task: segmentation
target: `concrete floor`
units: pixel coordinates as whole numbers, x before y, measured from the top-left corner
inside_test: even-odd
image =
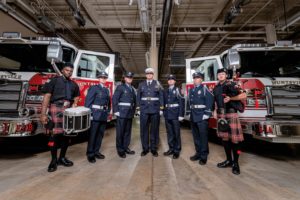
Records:
[[[76,163],[73,167],[67,168],[60,166],[55,173],[47,173],[47,167],[49,163],[49,152],[38,150],[9,153],[8,150],[0,152],[0,200],[60,200],[64,199],[81,200],[97,199],[106,200],[146,200],[161,199],[166,200],[171,199],[182,200],[205,199],[203,200],[218,199],[238,200],[245,199],[257,200],[266,199],[300,199],[300,157],[296,155],[290,156],[289,150],[283,149],[278,157],[276,152],[280,152],[281,145],[273,145],[262,143],[247,144],[246,151],[242,154],[240,162],[242,174],[238,176],[232,174],[230,169],[218,169],[215,164],[224,159],[223,149],[221,145],[210,142],[210,153],[208,162],[206,166],[201,166],[196,162],[192,162],[188,159],[194,152],[192,137],[189,128],[183,126],[182,131],[183,150],[181,156],[177,161],[162,155],[163,151],[167,150],[166,135],[164,125],[161,122],[160,136],[161,140],[159,152],[160,156],[154,159],[150,153],[145,157],[140,156],[141,147],[139,139],[139,129],[136,123],[133,130],[132,148],[138,153],[125,159],[118,158],[115,148],[115,128],[109,128],[103,141],[102,153],[106,155],[106,160],[99,160],[94,164],[88,163],[85,156],[86,142],[75,144],[69,148],[68,157]],[[270,148],[262,148],[261,153],[258,148],[267,146]]]

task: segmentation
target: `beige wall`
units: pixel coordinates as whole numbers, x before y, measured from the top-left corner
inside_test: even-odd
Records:
[[[35,36],[39,35],[29,29],[13,18],[6,13],[2,11],[0,11],[0,31],[1,37],[3,32],[21,32],[21,35],[25,37],[26,36]]]

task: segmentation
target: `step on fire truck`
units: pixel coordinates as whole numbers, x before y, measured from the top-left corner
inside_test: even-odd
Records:
[[[200,71],[205,74],[204,83],[212,90],[217,82],[217,69],[221,68],[225,68],[234,74],[233,78],[247,94],[247,99],[245,102],[245,111],[239,114],[243,130],[245,134],[252,134],[254,138],[276,143],[300,143],[300,48],[300,44],[293,44],[289,41],[278,41],[275,45],[259,44],[238,44],[227,50],[220,55],[205,57],[186,59],[186,82],[183,86],[184,93],[188,96],[188,90],[193,87],[193,83],[192,74],[196,71]],[[210,128],[216,128],[216,119],[212,118],[209,121]],[[189,121],[190,108],[186,108],[185,118]]]
[[[83,107],[85,98],[87,94],[87,89],[91,86],[99,83],[97,76],[99,72],[105,70],[108,74],[108,80],[106,85],[109,89],[112,97],[114,89],[114,68],[115,56],[111,54],[80,50],[71,44],[60,38],[39,37],[35,38],[22,38],[20,33],[4,33],[0,40],[0,137],[15,137],[30,136],[38,134],[42,134],[46,131],[39,121],[39,117],[41,110],[41,104],[43,97],[41,90],[42,86],[51,78],[59,74],[63,62],[70,62],[74,64],[74,69],[72,79],[79,85],[81,96],[78,104]],[[112,120],[112,113],[108,119]]]

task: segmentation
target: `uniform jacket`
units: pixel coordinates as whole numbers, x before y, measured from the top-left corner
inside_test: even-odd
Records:
[[[213,91],[215,99],[218,109],[223,108],[225,108],[225,110],[230,110],[228,109],[232,108],[241,112],[243,112],[244,108],[244,106],[242,102],[240,101],[229,101],[228,103],[224,104],[224,97],[226,96],[233,97],[239,95],[241,91],[239,87],[235,82],[227,80],[222,84],[220,84],[220,82],[217,84]]]
[[[131,86],[130,87],[124,83],[120,85],[116,88],[116,89],[112,99],[113,103],[113,111],[114,113],[119,112],[121,118],[133,118],[134,116],[136,105],[136,93],[135,89]],[[120,105],[120,103],[129,103],[130,105],[131,106],[124,105]]]
[[[179,88],[174,86],[171,90],[171,92],[169,88],[164,90],[164,115],[165,119],[169,119],[171,120],[178,119],[179,116],[183,117],[184,115],[185,98],[181,95]],[[174,107],[169,107],[170,104],[177,104],[180,106]]]
[[[94,121],[107,121],[109,113],[110,113],[110,99],[109,90],[105,87],[103,87],[100,83],[99,85],[95,85],[90,87],[87,94],[85,101],[85,107],[86,107],[90,108],[92,112],[92,116]],[[101,107],[103,108],[99,108],[99,106]]]
[[[192,122],[199,122],[203,120],[203,115],[213,116],[212,115],[212,109],[214,102],[214,97],[212,93],[208,90],[206,86],[201,84],[197,87],[195,87],[189,90],[188,102],[188,106],[190,106],[191,111],[190,118]],[[201,108],[194,108],[194,106],[198,106],[201,105]]]
[[[144,81],[139,84],[137,94],[137,107],[140,107],[140,111],[144,113],[154,114],[155,113],[159,113],[161,107],[163,108],[164,103],[163,100],[163,89],[161,85],[156,80],[152,80],[152,82],[150,86],[147,85],[147,81]],[[144,98],[148,98],[146,97],[154,98],[158,98],[158,100],[141,100]]]

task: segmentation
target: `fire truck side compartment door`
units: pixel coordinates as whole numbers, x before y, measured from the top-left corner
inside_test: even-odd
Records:
[[[192,83],[193,81],[192,75],[195,71],[199,71],[202,73],[204,73],[204,81],[213,81],[217,80],[216,74],[218,69],[223,68],[223,66],[219,55],[215,55],[215,56],[202,57],[186,59],[186,83]]]
[[[73,78],[77,78],[91,80],[96,80],[97,76],[100,71],[105,71],[108,75],[108,81],[114,81],[114,75],[115,55],[113,54],[103,53],[91,51],[81,50],[79,50],[75,60],[74,63],[74,71],[72,77]]]

